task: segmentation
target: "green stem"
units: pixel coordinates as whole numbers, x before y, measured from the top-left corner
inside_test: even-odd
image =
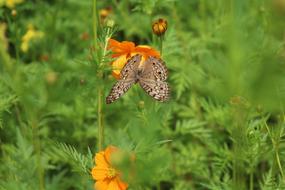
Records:
[[[282,166],[280,161],[279,152],[278,154],[279,145],[274,139],[270,131],[269,127],[266,122],[264,122],[270,138],[271,139],[275,154],[276,160],[280,174],[281,174],[282,178],[284,181],[285,183],[285,179]]]
[[[38,127],[37,122],[33,121],[32,125],[33,133],[33,140],[34,148],[36,153],[37,165],[38,174],[39,186],[39,190],[43,190],[45,189],[44,186],[44,171],[42,167],[41,160],[41,145],[38,131]]]
[[[93,27],[94,41],[95,44],[93,45],[96,45],[97,39],[97,4],[96,0],[93,0]]]
[[[250,173],[250,190],[254,190],[254,176],[253,173],[254,175],[253,171],[253,169]]]
[[[236,123],[233,127],[232,133],[233,143],[233,189],[236,190],[246,189],[245,186],[245,177],[244,179],[245,174],[243,162],[244,156],[243,154],[244,144],[246,140],[246,134],[243,121],[245,120],[244,110],[240,108],[236,108],[234,111],[234,120]]]
[[[163,35],[162,35],[160,36],[159,37],[159,44],[160,54],[162,57],[163,45]]]
[[[98,108],[97,112],[98,116],[98,146],[100,151],[103,150],[104,138],[104,133],[103,116],[102,112],[103,98],[103,90],[102,86],[99,86],[98,89]],[[106,37],[105,37],[103,53],[102,57],[100,61],[99,66],[98,76],[100,80],[103,80],[103,74],[101,70],[102,67],[105,61],[105,57],[107,53],[108,41],[110,37],[110,28],[108,28],[107,31]]]
[[[234,183],[233,184],[233,188],[234,190],[238,190],[243,189],[244,185],[243,171],[242,166],[242,160],[238,157],[240,157],[241,149],[241,148],[237,146],[240,146],[236,144],[239,142],[236,142],[234,146],[234,156],[233,175],[233,179]]]
[[[98,145],[99,151],[103,150],[104,132],[104,128],[102,120],[103,120],[102,111],[102,98],[103,100],[102,93],[102,88],[100,85],[98,88],[97,97],[98,95],[98,100],[97,104],[98,104],[97,110],[98,130]],[[96,0],[93,0],[93,26],[94,42],[94,46],[98,45],[97,44],[97,4]],[[102,75],[100,71],[100,68],[101,62],[99,66],[98,76],[101,80],[102,79]]]
[[[102,106],[102,102],[103,96],[102,89],[103,88],[99,87],[98,92],[98,108],[97,112],[98,116],[98,146],[100,151],[103,150],[104,136],[104,128],[103,123]]]
[[[285,183],[285,179],[282,167],[279,156],[278,149],[277,147],[275,150],[275,154],[278,167],[282,177],[282,178]]]

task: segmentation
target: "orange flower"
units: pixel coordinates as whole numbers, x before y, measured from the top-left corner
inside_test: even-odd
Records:
[[[114,157],[114,153],[119,151],[119,149],[113,146],[108,146],[105,150],[100,152],[95,155],[95,162],[96,166],[92,169],[92,176],[95,181],[96,179],[95,188],[97,190],[126,190],[128,186],[128,184],[122,181],[120,172],[118,171],[113,167],[111,157],[113,160],[112,154]]]
[[[112,62],[112,66],[113,70],[112,74],[116,79],[120,79],[120,72],[122,68],[123,68],[127,61],[130,57],[136,54],[140,54],[143,56],[141,62],[142,62],[149,57],[147,56],[153,56],[159,58],[160,58],[160,53],[154,49],[149,46],[144,45],[134,46],[136,45],[132,42],[127,41],[119,42],[113,39],[110,39],[108,48],[113,52],[112,57],[117,59],[116,60]]]

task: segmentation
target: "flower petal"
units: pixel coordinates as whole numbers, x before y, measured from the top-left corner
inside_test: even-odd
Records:
[[[119,80],[120,78],[120,71],[116,70],[117,71],[112,71],[112,75],[113,75],[115,79]]]
[[[109,184],[108,189],[105,190],[122,190],[119,185],[118,180],[117,182],[116,178],[112,180],[111,180]]]
[[[135,44],[132,42],[127,41],[123,41],[121,44],[121,49],[125,51],[126,52],[131,53],[135,47]]]
[[[113,60],[112,66],[113,72],[117,75],[119,76],[121,70],[124,66],[126,64],[127,60],[126,56],[122,56],[118,57],[114,62]]]
[[[119,149],[113,146],[108,146],[105,151],[105,158],[110,165],[111,163],[111,153],[112,155],[115,151],[119,151],[117,150]]]
[[[144,55],[145,57],[152,56],[159,58],[160,58],[160,53],[156,50],[148,46],[140,45],[142,46],[137,46],[134,51],[136,53],[138,53]]]
[[[95,166],[92,170],[91,172],[92,174],[93,179],[96,180],[101,180],[105,179],[108,173],[108,168]]]
[[[125,41],[121,42],[119,42],[113,39],[109,39],[108,45],[108,49],[112,50],[113,54],[112,53],[112,57],[118,57],[124,55],[128,55],[126,56],[130,55],[130,53],[134,51],[135,47],[135,44],[132,42]]]
[[[100,180],[95,183],[95,190],[107,190],[110,182],[111,181],[107,179],[105,180]]]
[[[96,166],[102,167],[104,168],[108,168],[109,166],[108,162],[106,161],[105,156],[103,151],[102,151],[98,153],[96,153],[95,158],[95,162]]]
[[[115,47],[119,48],[120,46],[120,42],[118,42],[118,41],[113,39],[109,39],[108,43],[108,47],[111,48],[115,48]]]
[[[128,184],[122,181],[117,177],[116,180],[118,184],[118,185],[120,188],[120,190],[124,190],[127,189],[128,185]]]

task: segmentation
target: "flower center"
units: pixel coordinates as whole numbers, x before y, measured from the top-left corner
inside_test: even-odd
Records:
[[[110,179],[115,177],[116,175],[116,170],[113,168],[109,168],[108,170],[107,177]]]

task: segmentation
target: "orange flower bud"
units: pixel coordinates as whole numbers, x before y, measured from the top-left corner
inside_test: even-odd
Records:
[[[109,16],[112,11],[112,8],[110,7],[102,9],[99,11],[100,20],[102,23],[106,20],[105,19]]]
[[[163,19],[159,18],[161,19],[159,19],[152,24],[152,27],[153,33],[157,35],[157,36],[161,36],[162,35],[166,32],[168,23],[167,24],[167,20]]]

